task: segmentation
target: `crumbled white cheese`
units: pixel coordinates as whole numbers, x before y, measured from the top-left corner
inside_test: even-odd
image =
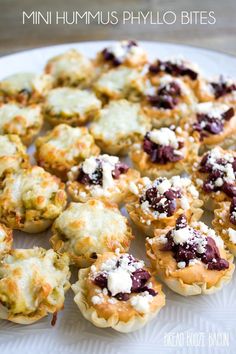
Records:
[[[135,183],[132,181],[131,183],[130,181],[129,188],[129,189],[133,194],[138,195],[139,193],[139,191]]]
[[[82,168],[84,172],[90,176],[94,173],[97,167],[97,162],[95,157],[90,157],[86,159],[83,163]]]
[[[175,228],[172,232],[173,239],[176,245],[177,244],[182,244],[186,242],[192,237],[192,233],[190,231],[189,227],[185,227],[177,230]]]
[[[160,194],[164,194],[165,192],[171,188],[171,183],[168,179],[164,179],[163,182],[162,182],[156,186],[157,189]]]
[[[232,243],[235,244],[236,244],[236,230],[235,230],[231,228],[229,228],[228,231],[229,238]]]
[[[159,145],[166,146],[171,146],[175,149],[177,149],[179,145],[179,142],[177,137],[174,131],[168,128],[160,128],[159,130],[155,129],[149,132],[149,136],[151,141]]]
[[[186,267],[186,262],[182,261],[177,263],[178,268],[182,269]]]
[[[130,274],[126,271],[120,268],[118,268],[112,272],[108,273],[107,282],[107,286],[113,297],[119,293],[131,293],[132,281]]]
[[[104,301],[104,299],[100,296],[95,295],[95,296],[92,297],[91,300],[94,305],[98,305],[103,303]]]
[[[185,210],[189,209],[190,205],[188,199],[186,197],[182,197],[181,200],[181,208]]]
[[[203,102],[205,103],[201,103],[196,106],[196,112],[199,114],[205,114],[210,117],[215,117],[213,118],[221,119],[222,118],[222,114],[227,111],[230,107],[228,105],[216,102]]]
[[[134,296],[130,299],[130,303],[136,310],[137,311],[141,313],[146,313],[148,312],[150,307],[150,303],[153,299],[153,298],[150,294],[145,292],[146,293]]]

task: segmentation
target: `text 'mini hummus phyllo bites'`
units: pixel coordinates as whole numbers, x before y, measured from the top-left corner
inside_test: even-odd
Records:
[[[7,102],[16,101],[24,105],[31,103],[36,103],[41,101],[49,89],[51,89],[52,81],[50,76],[45,74],[39,75],[29,72],[20,72],[9,76],[0,81],[0,102]]]
[[[121,99],[123,100],[112,101],[100,111],[96,121],[92,123],[90,128],[91,132],[94,137],[96,142],[100,147],[103,152],[113,155],[127,155],[129,150],[134,143],[138,142],[145,132],[151,128],[148,117],[144,114],[139,103],[134,103]]]
[[[51,242],[55,251],[68,254],[71,262],[79,267],[87,267],[96,261],[98,255],[108,251],[113,252],[118,248],[122,252],[127,252],[129,248],[130,243],[133,238],[131,229],[125,216],[122,215],[116,205],[108,202],[103,202],[95,199],[84,203],[71,203],[69,207],[58,217],[54,223],[52,228],[53,234]]]
[[[54,126],[62,123],[67,124],[73,126],[83,125],[94,118],[98,113],[101,107],[101,103],[94,93],[90,91],[86,90],[81,90],[76,88],[64,87],[60,87],[49,91],[45,98],[43,109],[45,120]]]
[[[68,263],[68,257],[65,255],[60,256],[52,250],[46,250],[42,248],[35,248],[31,249],[21,249],[13,250],[3,258],[0,264],[0,318],[24,325],[31,324],[39,320],[49,314],[56,316],[57,312],[63,309],[65,297],[65,292],[69,289],[70,285],[69,281],[70,273]]]
[[[74,201],[84,202],[94,198],[102,200],[107,200],[119,204],[125,201],[125,199],[129,192],[129,186],[131,182],[135,182],[139,177],[139,172],[131,168],[126,164],[120,161],[120,159],[116,156],[105,155],[93,156],[89,157],[83,162],[77,166],[74,166],[68,174],[68,178],[69,180],[67,184],[69,194]]]
[[[92,155],[97,156],[100,151],[99,147],[95,144],[93,136],[91,135],[86,127],[71,127],[65,124],[60,124],[43,136],[37,138],[35,143],[36,149],[35,157],[38,164],[46,170],[59,177],[64,181],[67,179],[67,174],[71,168],[81,162],[85,159]]]
[[[81,53],[74,49],[58,55],[50,59],[47,63],[45,67],[45,73],[51,75],[53,82],[53,87],[62,86],[67,86],[84,88],[89,86],[93,78],[94,74],[94,68],[91,60]]]
[[[156,230],[154,238],[148,239],[146,244],[147,254],[151,262],[153,269],[163,282],[174,291],[182,295],[186,296],[202,294],[210,294],[219,290],[227,283],[231,280],[234,269],[233,256],[226,250],[222,239],[215,232],[202,222],[196,222],[188,223],[185,215],[181,215],[176,221],[176,225],[162,230]]]
[[[66,204],[66,196],[64,184],[57,177],[50,174],[42,168],[37,166],[33,166],[7,175],[0,188],[0,221],[7,225],[8,227],[24,231],[30,233],[38,233],[43,231],[49,227],[53,221],[62,211]]]
[[[32,141],[34,137],[38,134],[42,126],[43,122],[43,117],[41,113],[41,109],[40,105],[33,105],[26,107],[20,105],[16,103],[7,103],[0,105],[0,134],[15,134],[19,136],[24,144],[28,146]]]
[[[192,162],[198,153],[198,145],[191,136],[188,135],[184,130],[179,127],[173,126],[165,127],[158,129],[153,129],[147,132],[140,143],[135,143],[131,149],[130,157],[135,167],[140,171],[143,176],[147,176],[151,178],[161,177],[159,176],[169,177],[180,174],[188,170]]]
[[[78,281],[72,287],[75,294],[74,300],[84,317],[93,324],[98,327],[105,328],[109,327],[121,332],[128,333],[139,329],[153,319],[165,304],[165,296],[160,285],[152,275],[149,269],[145,266],[144,262],[135,258],[131,254],[117,252],[113,253],[107,252],[100,256],[90,268],[80,270],[78,276]]]
[[[169,179],[165,177],[159,177],[152,181],[146,177],[141,178],[135,183],[130,184],[130,190],[131,194],[127,198],[126,208],[132,221],[148,236],[153,237],[155,229],[163,229],[169,226],[174,226],[177,219],[182,213],[186,214],[188,221],[194,221],[199,220],[203,212],[201,208],[203,203],[199,198],[199,194],[198,192],[189,178],[177,176],[174,176]]]

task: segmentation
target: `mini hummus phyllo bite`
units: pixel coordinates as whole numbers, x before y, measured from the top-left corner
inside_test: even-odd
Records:
[[[213,229],[208,228],[208,226],[201,222],[188,223],[185,216],[182,215],[177,219],[175,227],[168,227],[162,230],[156,230],[154,238],[148,239],[146,244],[147,254],[151,262],[153,269],[162,281],[170,288],[179,294],[186,296],[202,294],[210,294],[219,290],[227,283],[231,280],[234,269],[233,256],[226,250],[222,238],[217,235]]]
[[[68,174],[68,191],[73,200],[76,201],[85,202],[94,198],[101,200],[106,200],[115,203],[120,204],[124,202],[129,192],[129,186],[131,182],[135,182],[140,177],[139,172],[131,168],[126,164],[120,161],[120,159],[116,156],[105,155],[93,156],[88,158],[83,162],[77,166],[74,166]]]
[[[176,221],[181,214],[185,212],[188,221],[194,221],[199,220],[203,212],[201,208],[203,203],[199,198],[199,194],[189,178],[177,176],[173,176],[172,178],[160,177],[152,181],[146,177],[141,178],[135,183],[130,183],[130,194],[127,198],[126,208],[132,221],[148,236],[153,237],[155,229],[164,229],[169,226],[174,226]]]
[[[99,257],[91,267],[86,269],[80,270],[78,275],[79,279],[72,287],[75,294],[74,301],[78,306],[84,317],[98,327],[105,328],[110,327],[120,332],[130,332],[139,329],[156,316],[159,311],[165,304],[165,296],[162,291],[161,285],[157,282],[143,262],[135,258],[130,254],[115,252],[117,253],[105,253]]]
[[[54,314],[52,325],[55,321],[57,312],[63,309],[65,297],[65,292],[69,289],[70,285],[69,281],[70,273],[68,263],[68,258],[66,255],[60,256],[52,250],[46,250],[42,248],[35,248],[31,249],[21,249],[13,250],[3,258],[0,264],[0,318],[21,324],[31,324],[39,320],[49,314]]]

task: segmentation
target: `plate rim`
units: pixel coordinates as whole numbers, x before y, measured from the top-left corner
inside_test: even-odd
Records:
[[[48,50],[52,48],[66,47],[69,46],[73,47],[75,45],[96,43],[96,44],[100,43],[104,45],[106,45],[109,43],[113,43],[119,41],[123,39],[111,40],[107,39],[105,40],[90,40],[82,41],[68,42],[43,46],[35,47],[33,48],[20,50],[16,52],[12,53],[4,54],[0,56],[0,61],[3,59],[8,59],[8,58],[16,55],[29,53],[29,54],[35,51],[42,50]],[[188,49],[195,49],[198,51],[209,53],[222,56],[223,57],[227,57],[232,59],[236,59],[236,55],[222,51],[214,49],[209,49],[204,47],[188,44],[183,44],[179,42],[175,42],[169,41],[171,42],[159,41],[154,41],[138,40],[137,38],[137,42],[141,44],[153,45],[160,45],[167,46],[165,45],[176,47],[180,47]]]

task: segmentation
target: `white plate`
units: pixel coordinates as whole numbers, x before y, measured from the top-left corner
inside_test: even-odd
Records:
[[[161,311],[157,318],[141,330],[130,334],[121,334],[109,329],[98,329],[83,318],[73,301],[72,291],[68,291],[64,311],[60,312],[56,326],[51,328],[50,322],[51,318],[47,317],[33,325],[27,326],[16,325],[6,321],[0,321],[0,354],[6,354],[16,353],[21,354],[53,353],[58,354],[76,353],[87,354],[95,353],[100,354],[136,353],[135,354],[156,353],[229,353],[236,354],[236,276],[233,281],[216,295],[185,298],[175,294],[168,289],[164,287],[167,299],[166,307]],[[215,52],[197,48],[163,43],[146,42],[142,43],[148,52],[151,60],[157,57],[161,58],[180,54],[199,64],[204,73],[208,76],[224,73],[236,77],[236,58]],[[40,72],[49,58],[70,48],[76,48],[90,57],[94,56],[97,51],[107,46],[111,42],[87,42],[78,44],[69,44],[42,48],[7,56],[0,59],[0,79],[18,71],[35,71]],[[33,236],[21,233],[15,234],[15,247],[28,248],[34,245],[49,247],[48,239],[50,231],[42,235]],[[137,236],[132,248],[137,256],[144,257],[144,238]]]

